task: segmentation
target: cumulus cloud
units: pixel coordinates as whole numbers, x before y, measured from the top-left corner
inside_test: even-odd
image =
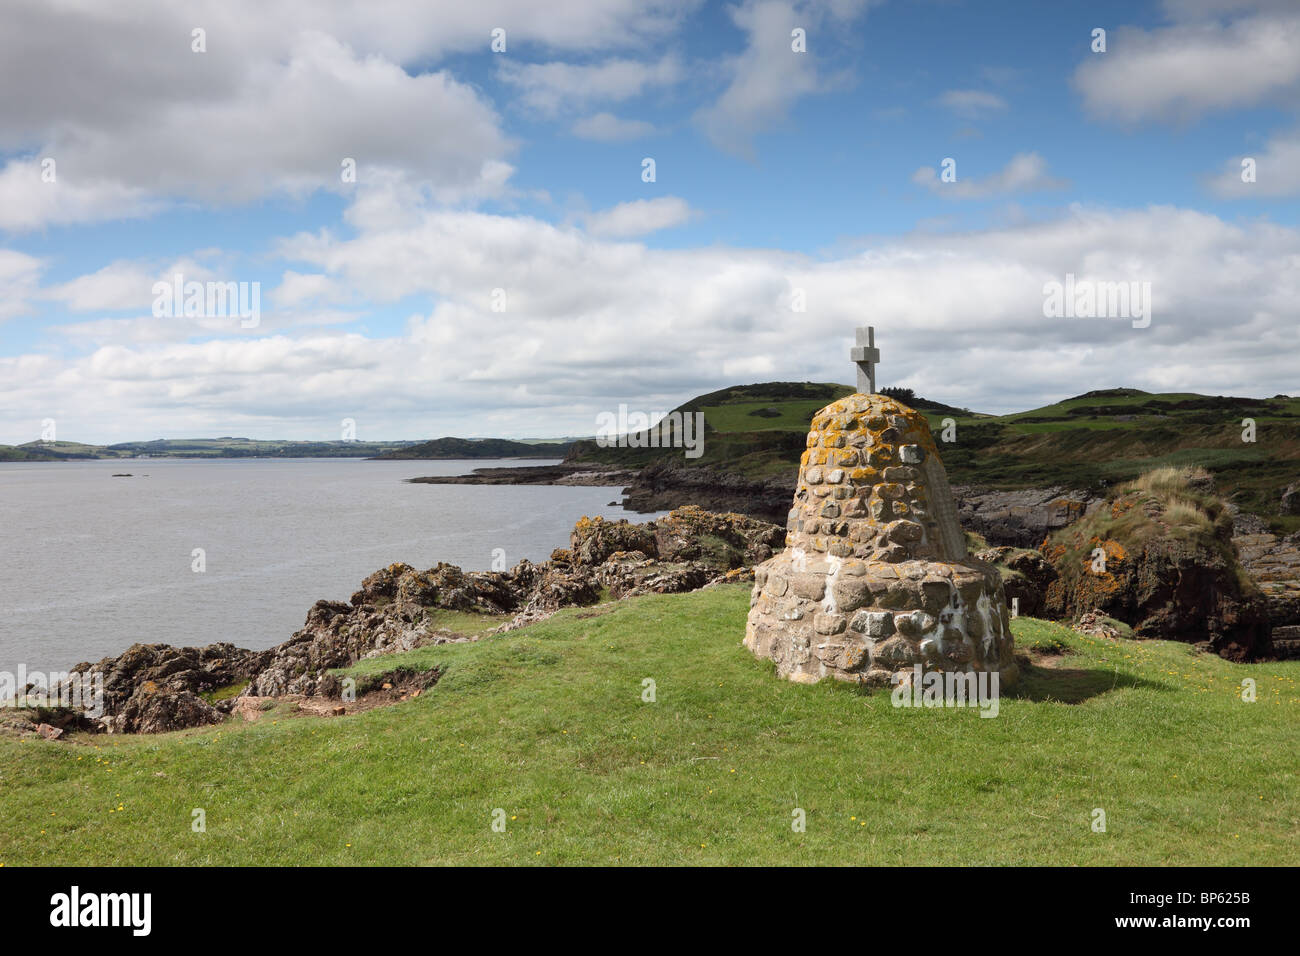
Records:
[[[1300,231],[1266,223],[1229,224],[1211,215],[1167,206],[1128,212],[1075,207],[1056,220],[965,233],[917,234],[824,259],[778,251],[721,247],[669,250],[603,239],[533,219],[427,207],[410,223],[344,237],[319,232],[289,238],[278,251],[361,297],[392,301],[425,293],[432,303],[399,331],[379,336],[324,330],[249,335],[204,342],[132,341],[121,335],[87,353],[38,353],[0,358],[0,406],[11,411],[0,440],[27,440],[41,417],[54,414],[67,437],[117,440],[148,435],[253,433],[334,436],[339,417],[352,416],[371,437],[417,437],[454,433],[536,435],[590,432],[597,412],[621,403],[663,409],[695,394],[747,379],[853,381],[846,350],[868,302],[883,354],[880,382],[912,386],[927,397],[989,411],[1025,408],[1094,388],[1125,385],[1161,390],[1264,394],[1294,390],[1294,304],[1300,297]],[[1155,313],[1150,328],[1135,330],[1127,320],[1043,318],[1043,285],[1071,273],[1097,281],[1151,281]],[[506,289],[506,312],[492,311],[492,289]],[[794,290],[802,290],[806,312],[791,312]]]
[[[688,203],[680,197],[668,197],[624,202],[608,209],[589,214],[584,217],[586,231],[593,236],[605,238],[621,238],[637,236],[683,224],[691,218],[692,212]]]
[[[117,260],[96,271],[65,282],[46,287],[41,293],[42,298],[59,302],[72,311],[114,311],[149,308],[154,300],[153,286],[158,282],[174,282],[174,275],[181,274],[188,280],[203,281],[219,278],[209,265],[198,258],[186,256],[167,263],[132,260]]]
[[[785,119],[795,103],[803,96],[835,87],[844,81],[844,74],[825,75],[818,70],[819,52],[831,47],[835,31],[860,15],[870,4],[870,0],[833,0],[829,2],[798,2],[794,0],[748,0],[729,11],[734,22],[745,35],[744,51],[724,61],[723,70],[730,82],[716,101],[696,112],[695,121],[717,148],[751,158],[753,137]],[[808,52],[793,52],[791,32],[798,27],[806,31]]]
[[[595,101],[623,101],[640,95],[650,89],[674,85],[682,78],[682,67],[677,58],[670,54],[653,63],[617,58],[591,64],[577,64],[559,61],[537,64],[527,64],[504,60],[499,69],[501,79],[518,90],[520,102],[525,106],[546,116],[553,116],[564,110],[580,110]]]
[[[278,306],[288,308],[339,301],[347,297],[346,291],[334,280],[328,276],[319,273],[305,274],[287,269],[283,274],[280,284],[273,293],[273,299]]]
[[[13,231],[150,214],[171,199],[235,204],[281,193],[300,195],[318,189],[345,190],[340,167],[344,158],[355,158],[361,180],[395,170],[448,200],[500,194],[511,146],[492,107],[475,88],[427,65],[451,53],[489,52],[491,30],[505,27],[511,50],[533,42],[561,52],[636,46],[665,38],[694,7],[668,0],[578,0],[555,7],[524,0],[487,0],[472,4],[427,3],[422,0],[378,0],[365,4],[323,4],[309,0],[197,0],[181,5],[161,0],[116,0],[112,5],[9,0],[0,41],[0,149],[11,157],[0,170],[0,228]],[[37,161],[47,157],[57,162],[57,181],[42,182]],[[206,53],[192,50],[192,30],[205,30]]]
[[[69,163],[65,163],[60,177],[58,161],[54,156],[44,155],[28,159],[13,159],[0,168],[0,229],[12,232],[21,232],[53,225],[145,216],[161,208],[161,203],[142,188],[131,186],[100,176],[80,180],[70,177]],[[68,160],[68,153],[59,151],[59,156]],[[47,169],[53,171],[50,179]]]
[[[1300,11],[1294,3],[1228,2],[1220,0],[1166,3],[1166,10],[1177,22],[1152,30],[1122,28],[1108,37],[1108,52],[1088,55],[1076,70],[1073,81],[1089,111],[1099,117],[1130,123],[1148,119],[1186,121],[1211,111],[1252,106],[1271,98],[1293,104],[1300,92]],[[1237,15],[1235,19],[1220,19],[1219,14]]]
[[[948,90],[939,97],[939,103],[959,116],[970,120],[1007,109],[1007,103],[1001,96],[985,91],[972,89]]]
[[[602,112],[577,120],[572,127],[572,133],[580,138],[603,142],[628,141],[647,137],[655,133],[654,125],[646,121],[621,118],[607,112]]]
[[[1295,130],[1271,138],[1264,149],[1227,160],[1221,172],[1209,179],[1209,186],[1214,193],[1225,198],[1263,198],[1300,195],[1300,130]],[[1243,160],[1248,158],[1255,161],[1254,182],[1243,182]]]
[[[1021,153],[1013,157],[1002,170],[983,178],[965,179],[959,165],[957,169],[957,179],[953,182],[943,182],[934,167],[920,167],[912,175],[911,180],[943,198],[956,199],[983,199],[1018,193],[1065,188],[1068,182],[1048,176],[1046,161],[1037,153]]]
[[[28,309],[30,299],[36,294],[44,265],[40,259],[15,250],[0,249],[0,321],[24,314]]]
[[[254,71],[245,85],[219,100],[178,102],[112,124],[55,120],[40,152],[55,159],[62,171],[57,183],[22,182],[19,172],[0,176],[0,208],[13,199],[23,206],[23,192],[55,196],[62,190],[87,191],[95,200],[52,199],[54,217],[68,219],[67,209],[81,210],[89,219],[113,214],[119,203],[150,194],[223,202],[243,202],[279,192],[302,194],[318,188],[346,189],[341,172],[346,158],[355,161],[359,179],[374,167],[396,168],[448,190],[481,189],[487,165],[510,149],[491,108],[475,91],[442,72],[410,76],[396,65],[377,58],[362,59],[337,40],[319,33],[300,34],[286,60]]]

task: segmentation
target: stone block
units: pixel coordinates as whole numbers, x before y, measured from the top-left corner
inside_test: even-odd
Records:
[[[880,640],[890,636],[895,632],[893,615],[887,611],[869,610],[863,610],[855,614],[850,625],[851,629],[876,640]]]

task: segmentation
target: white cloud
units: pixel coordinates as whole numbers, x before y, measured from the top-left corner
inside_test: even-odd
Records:
[[[623,119],[607,112],[602,112],[577,120],[572,127],[572,133],[581,138],[604,142],[628,141],[647,137],[655,133],[655,127],[651,123],[640,120]]]
[[[825,259],[777,251],[720,247],[668,250],[602,239],[528,218],[424,207],[412,223],[366,230],[349,239],[322,233],[287,239],[281,250],[355,295],[385,302],[427,293],[434,304],[402,329],[376,336],[326,330],[245,333],[208,342],[128,340],[120,336],[86,354],[74,351],[0,358],[0,441],[28,440],[41,417],[58,417],[61,436],[92,440],[190,434],[334,437],[339,417],[352,416],[374,437],[426,437],[438,434],[548,434],[588,432],[596,411],[628,403],[658,409],[740,379],[853,381],[847,350],[868,302],[883,355],[879,381],[910,386],[927,397],[989,411],[1022,409],[1094,388],[1118,385],[1241,395],[1294,391],[1295,302],[1300,300],[1300,231],[1262,222],[1229,224],[1211,215],[1169,207],[1123,212],[1075,207],[1056,220],[965,233],[915,234]],[[1155,313],[1150,329],[1134,329],[1127,320],[1044,319],[1042,285],[1068,273],[1104,281],[1151,281]],[[507,312],[492,312],[491,289],[507,289]],[[807,312],[789,310],[795,287],[806,291]]]
[[[1300,195],[1300,130],[1295,130],[1273,137],[1262,151],[1244,151],[1243,155],[1226,160],[1222,172],[1210,179],[1209,186],[1219,196],[1230,198],[1261,198]],[[1255,181],[1248,183],[1242,180],[1243,169],[1242,162],[1246,158],[1255,159]]]
[[[1251,106],[1272,98],[1293,104],[1300,95],[1300,12],[1294,4],[1239,3],[1199,0],[1187,3],[1166,3],[1167,12],[1180,19],[1175,24],[1149,31],[1133,28],[1118,29],[1108,36],[1108,52],[1088,55],[1075,72],[1073,83],[1082,94],[1086,108],[1096,116],[1130,123],[1148,119],[1187,121],[1210,111]],[[1247,14],[1229,22],[1206,16],[1218,13]]]
[[[273,299],[277,306],[284,308],[293,308],[301,306],[341,301],[348,294],[337,282],[328,276],[319,273],[305,274],[287,269],[283,274],[280,285],[273,291]]]
[[[488,58],[491,29],[506,28],[510,51],[534,43],[559,52],[634,47],[666,38],[694,6],[665,0],[574,0],[556,7],[527,0],[482,0],[473,4],[429,3],[424,0],[374,0],[363,5],[287,0],[271,4],[256,0],[116,0],[110,5],[7,0],[0,41],[0,150],[11,158],[0,170],[0,228],[13,231],[150,214],[169,200],[239,203],[283,193],[300,195],[318,189],[344,190],[339,163],[354,157],[362,179],[399,173],[446,201],[501,194],[512,148],[493,109],[476,89],[428,66],[449,54],[479,51]],[[35,161],[48,156],[57,160],[57,183],[41,183]],[[191,50],[191,30],[206,29],[206,53]]]
[[[547,116],[553,116],[564,110],[580,110],[592,102],[628,100],[656,87],[670,86],[680,81],[683,69],[676,57],[670,54],[652,64],[630,59],[610,59],[595,64],[576,64],[564,62],[552,62],[540,64],[523,64],[509,60],[503,61],[499,69],[500,79],[519,90],[522,105]]]
[[[776,364],[772,357],[767,355],[762,355],[736,359],[728,359],[724,361],[722,371],[724,375],[738,379],[748,379],[754,376],[769,376],[776,370]]]
[[[0,322],[28,312],[30,298],[36,294],[44,265],[41,260],[16,250],[0,249]]]
[[[141,217],[154,211],[161,206],[146,190],[101,177],[80,181],[70,177],[69,163],[65,162],[60,173],[59,159],[55,160],[53,182],[42,179],[42,160],[54,158],[45,154],[36,158],[11,160],[0,168],[0,229],[12,232],[28,231],[46,226],[108,219]],[[59,152],[60,159],[68,159],[67,152]]]
[[[1010,194],[1063,188],[1069,184],[1048,175],[1046,162],[1038,153],[1022,153],[1014,156],[1002,170],[983,178],[965,179],[960,162],[957,167],[957,179],[953,182],[943,182],[934,167],[920,167],[912,175],[911,182],[925,187],[939,197],[953,199],[983,199]]]
[[[611,208],[586,215],[584,219],[587,232],[593,236],[604,238],[623,238],[637,236],[683,224],[690,220],[692,212],[688,203],[681,198],[669,196],[621,203]]]
[[[393,64],[376,58],[362,60],[335,39],[319,34],[302,34],[285,61],[256,69],[244,87],[222,100],[178,102],[151,115],[109,125],[55,126],[41,153],[56,158],[62,171],[57,184],[44,187],[49,192],[78,187],[77,175],[115,184],[128,195],[180,196],[215,202],[243,202],[279,192],[302,194],[318,188],[345,189],[341,174],[344,159],[355,159],[360,180],[377,167],[395,168],[449,190],[480,188],[487,165],[510,149],[490,106],[470,88],[439,72],[412,77]],[[92,216],[105,212],[100,204],[86,208]],[[5,176],[0,185],[17,186],[14,176]],[[3,193],[0,204],[14,197]]]
[[[731,18],[747,37],[743,52],[724,61],[723,69],[731,81],[717,100],[695,114],[695,121],[718,148],[746,157],[753,156],[752,139],[759,133],[783,121],[794,104],[803,96],[835,87],[844,81],[844,75],[827,77],[818,73],[819,52],[831,47],[835,33],[869,6],[871,0],[844,0],[828,3],[787,0],[748,0],[730,10]],[[793,52],[791,32],[797,27],[807,31],[807,52]]]
[[[172,282],[177,273],[189,280],[202,281],[217,278],[210,266],[193,257],[183,257],[165,265],[155,262],[118,260],[94,272],[44,289],[41,298],[61,302],[71,311],[113,311],[149,308],[154,300],[153,287],[156,282]]]
[[[970,120],[1007,109],[1007,103],[1002,97],[986,91],[970,89],[945,91],[939,98],[939,103],[959,116]]]

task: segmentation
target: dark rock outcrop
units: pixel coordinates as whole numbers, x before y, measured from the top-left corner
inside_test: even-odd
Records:
[[[200,648],[178,648],[167,645],[134,645],[118,657],[77,665],[74,671],[102,675],[104,687],[101,729],[111,732],[151,733],[220,722],[237,705],[233,693],[252,698],[335,696],[340,682],[329,672],[364,659],[432,644],[469,640],[437,625],[437,609],[513,617],[501,630],[538,621],[561,607],[595,604],[606,589],[616,598],[649,593],[677,593],[736,578],[779,547],[785,534],[779,527],[740,514],[714,514],[688,506],[644,525],[584,518],[575,526],[568,549],[557,550],[550,560],[535,564],[525,560],[505,572],[468,572],[444,562],[424,571],[399,562],[367,576],[348,603],[320,599],[310,609],[303,627],[281,645],[258,653],[223,643]],[[232,692],[217,704],[204,695],[223,690]]]
[[[1233,538],[1243,567],[1263,594],[1265,609],[1270,624],[1275,628],[1300,625],[1300,531],[1284,537],[1262,531],[1254,534],[1238,535]]]
[[[1057,488],[998,491],[967,486],[954,486],[953,490],[959,521],[964,529],[978,533],[991,545],[1021,548],[1036,548],[1050,534],[1095,512],[1103,501],[1085,492]]]
[[[783,521],[798,477],[795,470],[765,478],[751,478],[707,468],[681,467],[672,461],[656,461],[644,467],[624,490],[624,506],[636,511],[647,512],[692,505],[719,512],[740,512],[767,520]]]
[[[74,674],[98,674],[103,679],[102,727],[110,732],[141,733],[164,731],[218,722],[223,718],[222,712],[201,695],[246,682],[266,663],[269,653],[245,650],[228,642],[196,648],[156,644],[135,644],[117,658],[105,658],[95,665],[85,661],[72,668]]]
[[[1047,590],[1057,576],[1056,570],[1040,550],[1000,546],[977,551],[976,558],[992,565],[999,570],[1008,603],[1018,599],[1018,614],[1031,616],[1041,616],[1044,610]]]
[[[1047,588],[1045,610],[1051,617],[1076,619],[1093,610],[1131,626],[1137,638],[1157,638],[1207,644],[1216,652],[1229,659],[1244,660],[1270,656],[1271,649],[1262,596],[1241,567],[1232,544],[1232,518],[1223,503],[1170,473],[1157,474],[1118,494],[1089,517],[1053,535],[1042,549],[1058,575]]]

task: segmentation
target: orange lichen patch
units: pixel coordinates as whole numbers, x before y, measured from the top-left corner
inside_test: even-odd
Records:
[[[844,648],[843,653],[843,667],[847,670],[855,670],[861,667],[867,660],[867,651],[865,645],[849,645]]]
[[[812,422],[813,433],[819,432],[823,447],[844,447],[831,439],[852,435],[871,434],[871,446],[901,442],[921,445],[929,453],[938,454],[938,450],[923,415],[892,400],[878,400],[872,414],[864,421],[851,405],[853,395],[825,407]],[[889,417],[901,418],[904,422],[904,431],[886,442],[882,437],[891,427]],[[810,432],[810,440],[816,440]]]
[[[1086,559],[1086,563],[1091,566],[1096,550],[1100,548],[1103,552],[1107,566],[1124,561],[1127,556],[1125,549],[1118,541],[1111,539],[1103,539],[1094,534],[1089,542],[1089,552]]]
[[[1122,578],[1110,573],[1099,574],[1095,573],[1086,573],[1076,585],[1076,593],[1080,600],[1093,606],[1105,603],[1121,591],[1123,587]]]
[[[803,462],[806,466],[811,465],[818,466],[826,464],[829,452],[827,448],[812,448],[805,452],[803,458]]]

